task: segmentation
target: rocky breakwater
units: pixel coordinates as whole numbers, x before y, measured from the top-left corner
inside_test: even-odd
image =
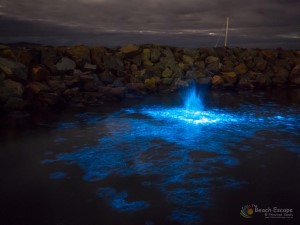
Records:
[[[153,93],[163,93],[172,92],[188,86],[193,82],[213,88],[226,89],[262,89],[274,87],[300,86],[300,50],[264,49],[218,48],[189,49],[151,45],[128,45],[123,47],[112,49],[101,47],[75,46],[71,47],[58,47],[34,45],[0,45],[0,110],[13,110],[36,109],[53,107],[58,108],[68,105],[82,106],[89,105],[99,105],[106,101],[119,100],[128,97],[142,96]]]

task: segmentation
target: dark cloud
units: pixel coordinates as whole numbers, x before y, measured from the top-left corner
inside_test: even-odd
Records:
[[[299,0],[241,0],[237,1],[231,0],[142,0],[51,0],[28,0],[24,1],[14,0],[0,0],[0,30],[1,34],[0,41],[28,39],[32,36],[45,40],[51,37],[59,37],[70,42],[76,42],[78,38],[83,42],[91,42],[92,38],[105,37],[109,40],[101,39],[101,43],[109,44],[131,42],[147,42],[151,41],[164,42],[164,38],[170,38],[179,45],[191,45],[191,43],[198,43],[197,38],[207,45],[214,45],[212,40],[217,40],[217,35],[223,32],[225,17],[230,16],[230,40],[232,45],[240,44],[245,45],[251,45],[243,40],[255,41],[259,44],[270,44],[284,46],[300,47],[300,16],[299,12],[300,4]],[[118,36],[120,40],[116,41]],[[191,42],[195,38],[197,40]]]

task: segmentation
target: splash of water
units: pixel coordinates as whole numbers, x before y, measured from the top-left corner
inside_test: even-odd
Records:
[[[186,91],[184,94],[184,107],[186,110],[193,111],[202,111],[204,108],[201,98],[197,92],[196,85],[194,84],[192,84]]]

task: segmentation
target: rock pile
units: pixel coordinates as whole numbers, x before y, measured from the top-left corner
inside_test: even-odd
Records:
[[[213,88],[230,89],[263,89],[272,87],[295,86],[300,86],[300,50],[266,49],[218,48],[189,49],[151,45],[138,46],[131,44],[120,48],[112,49],[100,47],[75,46],[71,47],[31,46],[14,46],[0,45],[0,108],[10,110],[22,110],[26,108],[53,107],[61,107],[69,104],[78,106],[87,105],[99,105],[105,101],[118,100],[128,97],[141,96],[151,93],[170,92],[186,87],[193,81],[201,85],[206,85]]]

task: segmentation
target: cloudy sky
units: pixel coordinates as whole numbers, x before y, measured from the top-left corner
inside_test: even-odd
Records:
[[[222,45],[224,41],[224,33],[226,17],[229,16],[229,46],[254,47],[271,47],[300,48],[300,0],[295,0],[0,0],[0,42],[35,42],[49,44],[96,44],[110,46],[122,45],[128,43],[152,43],[173,45],[189,47],[196,47]]]

